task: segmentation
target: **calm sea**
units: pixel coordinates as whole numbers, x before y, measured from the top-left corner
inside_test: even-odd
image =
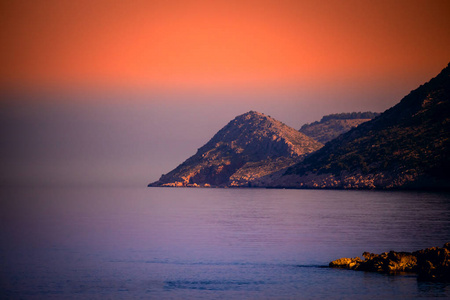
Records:
[[[144,188],[43,188],[5,189],[1,191],[0,222],[0,298],[5,299],[301,299],[407,299],[434,297],[450,297],[450,284],[418,282],[414,275],[393,276],[327,268],[329,261],[342,257],[360,256],[365,251],[378,253],[391,250],[410,251],[433,246],[441,246],[450,240],[450,194],[415,192],[224,189]]]

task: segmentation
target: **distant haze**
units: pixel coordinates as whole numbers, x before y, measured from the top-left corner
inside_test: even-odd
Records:
[[[88,95],[78,95],[75,99],[60,101],[68,96],[50,96],[45,100],[35,101],[6,96],[17,100],[10,102],[5,102],[1,105],[0,116],[0,132],[2,137],[0,151],[2,170],[0,177],[0,184],[27,185],[119,185],[144,186],[171,170],[194,153],[235,116],[251,110],[260,111],[298,129],[304,124],[318,120],[325,114],[340,112],[363,111],[383,111],[399,101],[404,93],[400,91],[392,92],[391,98],[382,91],[380,98],[385,101],[376,101],[375,91],[367,91],[368,95],[356,94],[337,94],[341,101],[331,101],[326,105],[328,97],[321,97],[320,93],[303,96],[299,93],[272,95],[243,95],[231,96],[213,95],[203,98],[196,95],[158,96],[146,98],[126,97],[126,95],[103,97]],[[358,101],[360,96],[366,101]]]
[[[0,111],[0,184],[67,185],[126,185],[143,186],[169,171],[191,155],[234,117],[251,110],[259,111],[298,129],[304,124],[319,120],[325,114],[359,111],[381,112],[397,103],[404,96],[439,73],[449,63],[450,35],[450,1],[289,1],[63,1],[17,1],[1,2]]]

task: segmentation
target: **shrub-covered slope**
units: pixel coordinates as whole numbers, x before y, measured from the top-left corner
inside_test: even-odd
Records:
[[[304,188],[439,188],[450,189],[450,66],[449,64],[439,75],[410,93],[396,105],[373,120],[364,123],[326,144],[323,148],[312,154],[301,162],[291,167],[281,176],[265,179],[266,185],[283,187]]]

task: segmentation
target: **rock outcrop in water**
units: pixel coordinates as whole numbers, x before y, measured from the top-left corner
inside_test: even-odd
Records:
[[[188,159],[172,171],[162,177],[157,181],[148,186],[191,187],[249,187],[254,180],[286,168],[298,162],[308,154],[321,148],[323,144],[272,118],[261,113],[251,111],[237,117],[220,130],[208,143],[198,149],[197,153]]]
[[[413,252],[396,252],[392,251],[378,254],[363,252],[364,261],[358,257],[354,258],[343,258],[330,262],[329,266],[333,268],[343,268],[352,270],[374,272],[387,273],[392,274],[406,272],[418,273],[418,279],[425,280],[450,281],[450,243],[446,243],[442,248],[438,247],[429,248]]]

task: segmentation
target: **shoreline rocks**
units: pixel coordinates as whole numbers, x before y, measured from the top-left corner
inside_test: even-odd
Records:
[[[446,243],[443,247],[434,247],[412,252],[397,252],[393,251],[377,254],[366,252],[363,253],[364,260],[358,257],[354,258],[341,258],[330,262],[329,267],[334,268],[342,268],[352,270],[395,274],[407,272],[417,274],[419,280],[430,281],[443,281],[450,282],[450,243]]]

